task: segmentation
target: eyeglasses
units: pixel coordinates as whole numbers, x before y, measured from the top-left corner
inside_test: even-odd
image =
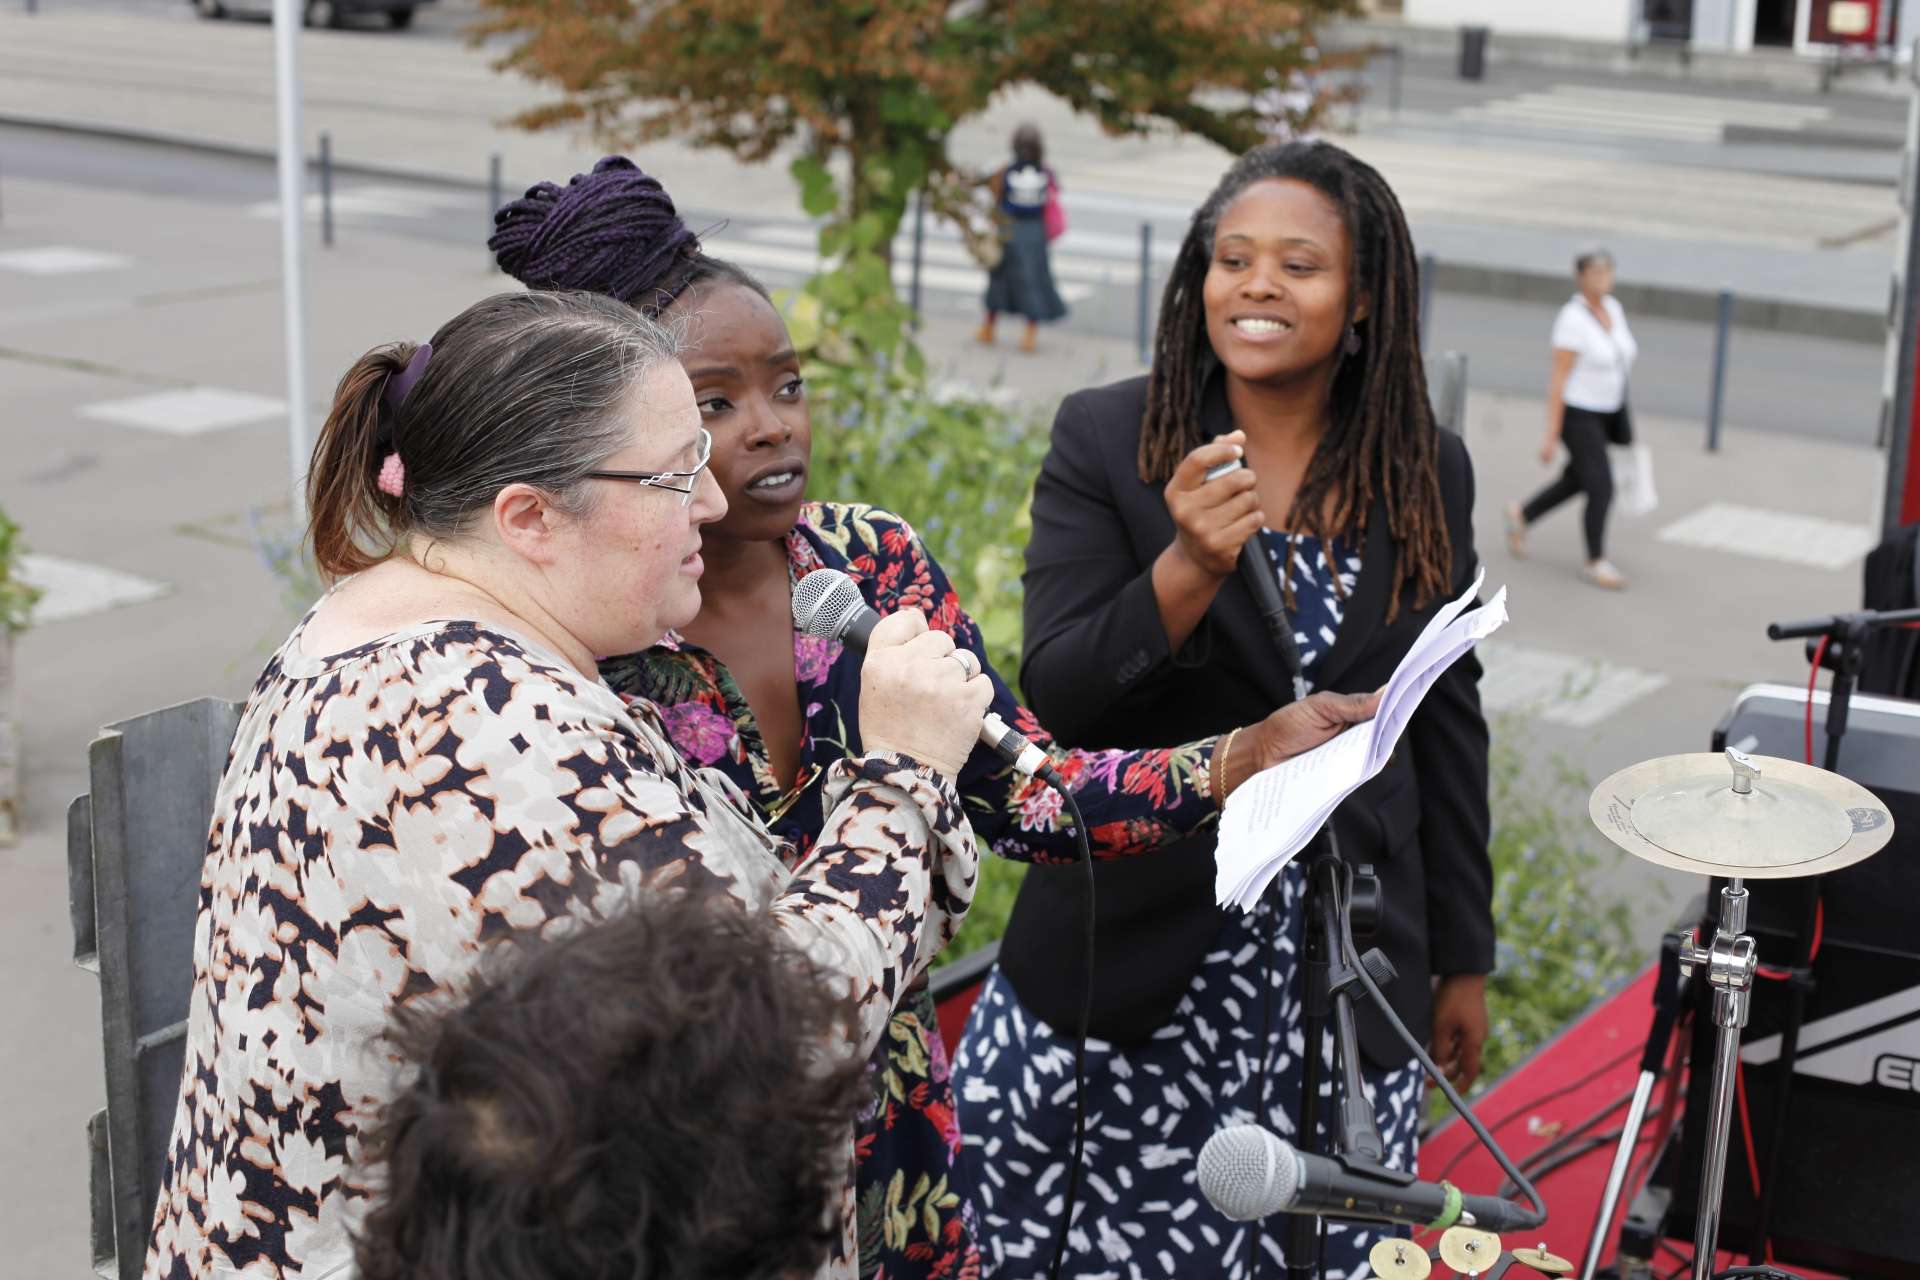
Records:
[[[697,429],[697,457],[693,468],[686,471],[668,471],[658,472],[642,471],[598,470],[587,473],[587,477],[632,482],[666,489],[682,495],[682,506],[690,505],[701,472],[707,468],[711,456],[712,439],[709,431],[702,427]]]

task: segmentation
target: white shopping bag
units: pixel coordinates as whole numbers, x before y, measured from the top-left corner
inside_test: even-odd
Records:
[[[1641,517],[1652,513],[1658,506],[1650,449],[1645,444],[1609,446],[1609,459],[1614,486],[1615,506],[1623,514],[1632,517]]]

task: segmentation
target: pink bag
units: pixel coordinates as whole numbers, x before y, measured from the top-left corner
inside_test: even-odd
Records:
[[[1043,212],[1043,220],[1046,237],[1050,241],[1057,240],[1067,230],[1067,219],[1063,205],[1059,199],[1058,184],[1050,181],[1048,196]]]

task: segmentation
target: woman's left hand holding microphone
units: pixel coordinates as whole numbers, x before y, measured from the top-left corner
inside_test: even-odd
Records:
[[[960,656],[950,635],[930,628],[920,611],[908,608],[884,617],[871,631],[861,672],[861,716],[863,741],[868,749],[907,756],[956,780],[979,739],[981,722],[993,698],[992,682],[980,674],[980,663],[971,653]]]

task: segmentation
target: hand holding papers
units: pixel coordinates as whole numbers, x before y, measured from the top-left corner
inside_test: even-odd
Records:
[[[1507,620],[1505,587],[1481,608],[1465,613],[1484,581],[1484,568],[1463,596],[1440,609],[1408,651],[1384,689],[1376,719],[1350,729],[1318,747],[1253,776],[1231,794],[1223,812],[1216,855],[1216,901],[1251,909],[1279,871],[1311,840],[1341,801],[1383,768],[1424,695],[1449,665]]]

